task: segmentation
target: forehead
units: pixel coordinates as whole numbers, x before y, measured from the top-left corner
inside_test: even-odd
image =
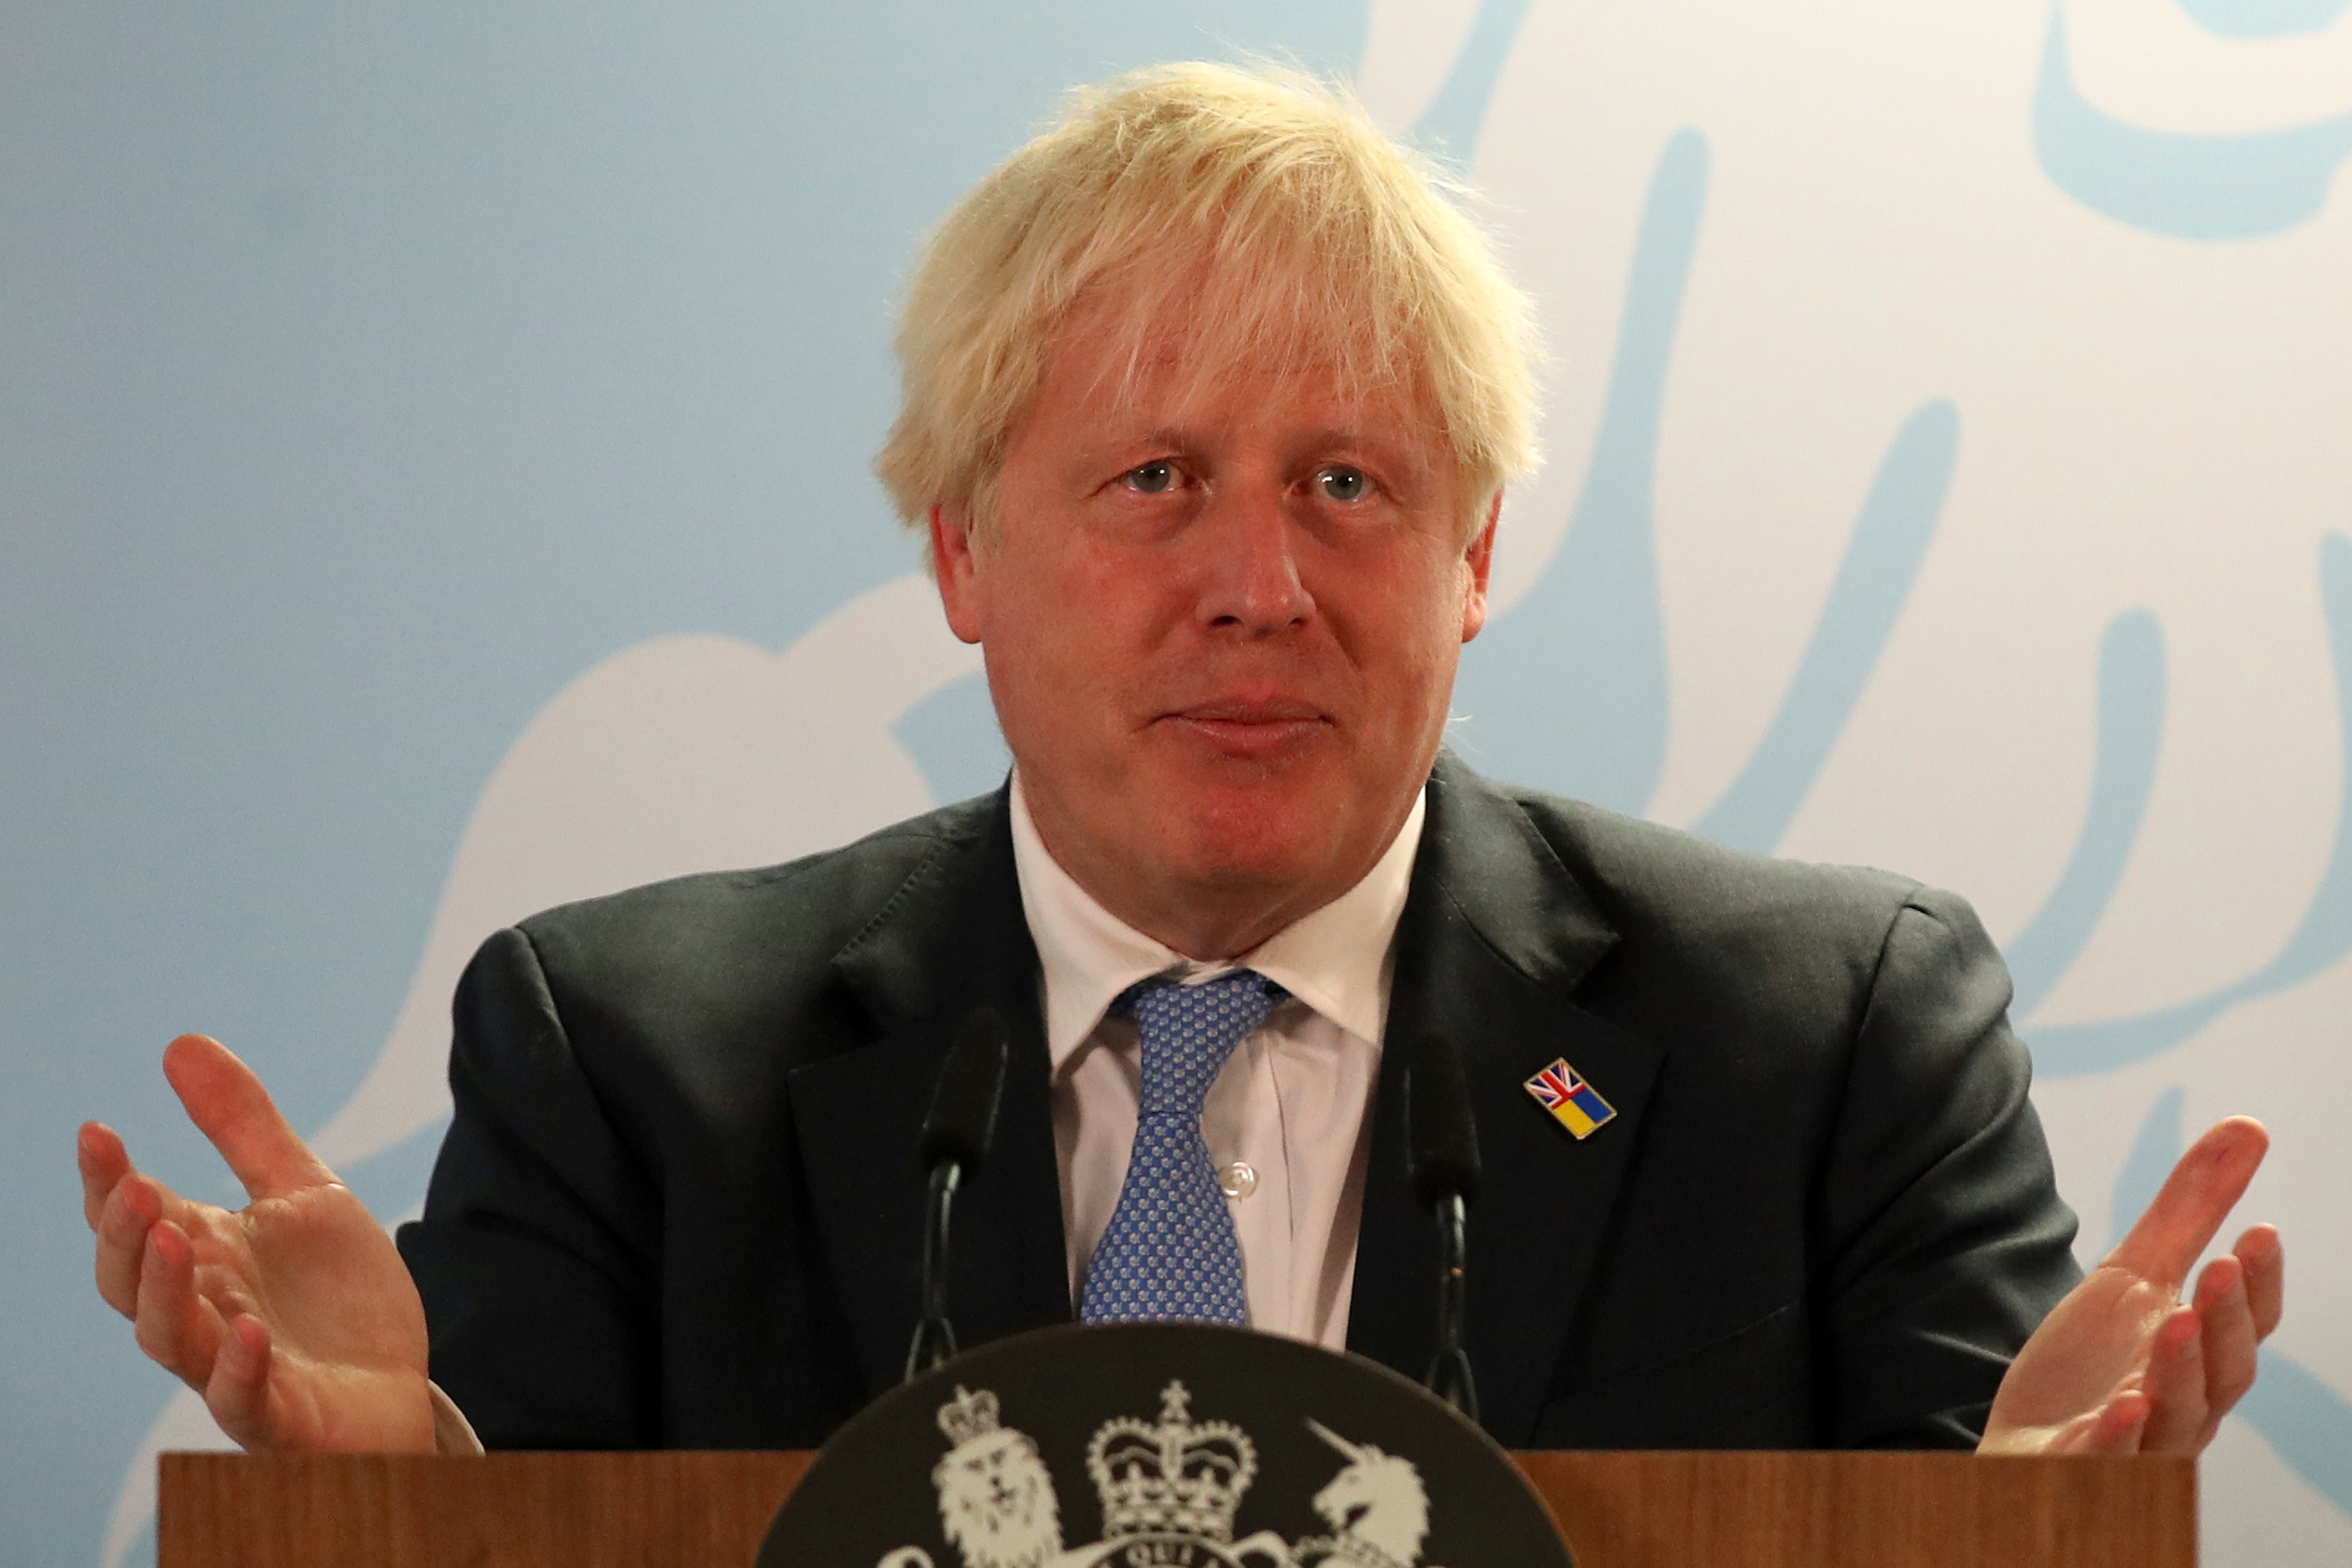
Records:
[[[1406,365],[1375,363],[1347,338],[1346,329],[1318,322],[1255,322],[1255,329],[1237,329],[1228,315],[1197,308],[1150,310],[1145,302],[1122,298],[1093,302],[1069,314],[1046,341],[1040,390],[1031,413],[1109,439],[1176,433],[1205,438],[1240,434],[1328,434],[1375,439],[1433,459],[1447,450],[1444,423],[1423,379]]]

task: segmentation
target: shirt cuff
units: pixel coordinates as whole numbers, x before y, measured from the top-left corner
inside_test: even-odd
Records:
[[[428,1383],[434,1419],[435,1452],[442,1456],[480,1456],[487,1451],[465,1416],[437,1384]]]

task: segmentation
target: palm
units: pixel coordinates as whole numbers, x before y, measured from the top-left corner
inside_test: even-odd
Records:
[[[214,1041],[186,1036],[166,1056],[167,1070],[191,1114],[244,1181],[254,1201],[238,1212],[184,1199],[131,1169],[119,1140],[103,1128],[86,1128],[81,1145],[86,1207],[98,1238],[100,1294],[134,1321],[142,1350],[198,1391],[226,1431],[249,1448],[363,1450],[430,1448],[433,1436],[423,1309],[404,1264],[381,1225],[289,1130],[251,1073]]]
[[[2279,1321],[2284,1262],[2274,1230],[2258,1226],[2200,1274],[2191,1304],[2180,1300],[2190,1272],[2253,1176],[2268,1143],[2260,1124],[2240,1117],[2219,1124],[2184,1155],[2152,1204],[2116,1249],[2058,1304],[2021,1350],[2000,1385],[1988,1419],[1983,1452],[2200,1451],[2254,1376],[2256,1346]]]
[[[2056,1307],[2021,1350],[1995,1399],[1988,1430],[2010,1432],[2039,1451],[2068,1451],[2078,1444],[2112,1393],[2144,1384],[2156,1333],[2179,1302],[2172,1289],[2111,1264],[2102,1264]]]
[[[247,1311],[268,1326],[274,1350],[270,1392],[282,1437],[289,1446],[340,1450],[376,1448],[403,1430],[426,1378],[426,1336],[421,1304],[390,1238],[347,1187],[326,1183],[255,1202],[238,1214],[213,1209],[214,1223],[191,1233],[199,1290],[226,1324]]]

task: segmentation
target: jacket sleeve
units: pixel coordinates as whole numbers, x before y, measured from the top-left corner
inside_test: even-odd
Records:
[[[2076,1218],[2058,1197],[2045,1138],[2029,1098],[2030,1058],[2005,1016],[2012,990],[2003,963],[1972,911],[1951,895],[1922,889],[1899,910],[1887,932],[1858,1029],[1817,1197],[1822,1252],[1817,1305],[1828,1443],[1835,1447],[1974,1447],[1993,1395],[2012,1357],[2052,1307],[2081,1277],[2071,1250]]]
[[[430,1332],[430,1372],[490,1448],[641,1448],[658,1442],[658,1368],[656,1343],[659,1202],[655,1184],[613,1126],[577,1058],[530,937],[512,927],[492,936],[472,959],[457,989],[449,1074],[455,1110],[431,1179],[422,1220],[402,1227],[397,1240],[424,1301]]]

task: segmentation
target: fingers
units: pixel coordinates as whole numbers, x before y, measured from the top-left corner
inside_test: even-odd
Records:
[[[2155,1199],[2106,1261],[2178,1291],[2252,1179],[2268,1147],[2268,1134],[2259,1122],[2243,1116],[2228,1118],[2209,1131],[2181,1156]]]
[[[2263,1224],[2250,1228],[2238,1241],[2233,1250],[2244,1270],[2246,1289],[2256,1340],[2265,1339],[2277,1329],[2284,1312],[2284,1247],[2276,1228]]]
[[[333,1174],[316,1158],[283,1118],[257,1076],[226,1048],[204,1035],[184,1035],[173,1040],[164,1054],[164,1071],[193,1121],[216,1148],[251,1196],[258,1200],[334,1181]]]
[[[203,1390],[208,1410],[225,1433],[247,1449],[268,1447],[272,1437],[267,1417],[268,1386],[272,1354],[269,1333],[261,1320],[250,1314],[240,1314],[222,1334],[210,1379]]]
[[[142,1269],[151,1228],[163,1218],[163,1191],[151,1179],[134,1173],[117,1182],[102,1205],[97,1224],[96,1283],[102,1300],[127,1317],[135,1317]]]
[[[160,1220],[151,1228],[138,1284],[138,1298],[133,1317],[137,1343],[152,1360],[200,1388],[210,1379],[222,1331],[218,1312],[199,1297],[194,1283],[194,1249],[185,1233],[169,1220]]]
[[[2207,1434],[2207,1376],[2202,1321],[2195,1307],[2177,1307],[2157,1329],[2143,1386],[2151,1408],[2141,1436],[2140,1452],[2196,1454]]]
[[[2201,1324],[2201,1352],[2205,1382],[2205,1416],[2195,1437],[2195,1452],[2210,1442],[2225,1416],[2254,1382],[2257,1369],[2258,1331],[2248,1296],[2246,1270],[2238,1257],[2227,1256],[2215,1260],[2200,1273],[2193,1304]]]
[[[2070,1425],[2050,1451],[2080,1454],[2127,1454],[2141,1451],[2146,1424],[2151,1412],[2148,1397],[2137,1389],[2122,1389],[2112,1395],[2105,1404]]]
[[[77,1161],[83,1189],[86,1222],[94,1232],[99,1227],[103,1207],[117,1183],[131,1172],[131,1165],[121,1137],[110,1129],[98,1123],[84,1123],[77,1138]]]

